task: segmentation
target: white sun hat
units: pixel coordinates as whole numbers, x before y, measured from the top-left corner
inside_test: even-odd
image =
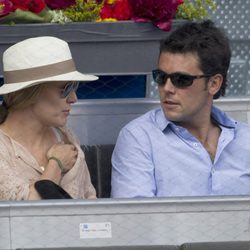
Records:
[[[1,95],[13,92],[36,85],[41,83],[57,81],[93,81],[98,79],[98,76],[83,74],[77,71],[67,42],[58,38],[49,36],[43,36],[41,37],[29,38],[18,43],[10,47],[4,52],[3,57],[4,84],[0,88],[0,95]]]

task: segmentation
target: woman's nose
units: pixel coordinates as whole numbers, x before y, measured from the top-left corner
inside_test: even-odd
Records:
[[[67,98],[67,102],[71,103],[75,103],[76,102],[78,98],[77,99],[76,91],[72,90],[69,94]]]

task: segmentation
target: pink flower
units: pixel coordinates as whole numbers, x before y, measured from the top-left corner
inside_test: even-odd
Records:
[[[174,18],[178,5],[182,3],[184,1],[180,0],[130,0],[131,5],[132,9],[132,19],[135,21],[140,22],[144,22],[151,21],[158,27],[166,31],[170,30],[171,26],[171,19]]]
[[[13,11],[13,5],[11,1],[7,0],[0,0],[0,17],[2,17],[9,14],[9,13]]]
[[[71,6],[72,5],[76,4],[75,0],[45,0],[45,2],[50,9],[65,9]]]

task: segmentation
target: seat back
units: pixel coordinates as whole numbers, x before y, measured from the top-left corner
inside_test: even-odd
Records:
[[[110,197],[111,187],[111,171],[112,167],[111,162],[111,158],[114,147],[114,144],[110,144],[106,145],[95,145],[91,146],[83,145],[81,147],[85,154],[85,159],[88,166],[91,178],[92,183],[96,190],[98,199],[99,198],[108,198]]]

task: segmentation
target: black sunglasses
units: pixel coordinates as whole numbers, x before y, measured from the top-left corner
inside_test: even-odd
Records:
[[[61,98],[66,98],[70,93],[72,91],[76,92],[79,86],[79,82],[69,82],[69,84],[68,82],[62,90],[61,94]]]
[[[192,85],[194,80],[197,79],[211,77],[211,75],[191,75],[187,74],[177,73],[168,74],[161,70],[157,69],[152,71],[152,75],[155,82],[160,86],[164,86],[168,78],[170,78],[171,81],[174,86],[178,88],[184,88]]]

